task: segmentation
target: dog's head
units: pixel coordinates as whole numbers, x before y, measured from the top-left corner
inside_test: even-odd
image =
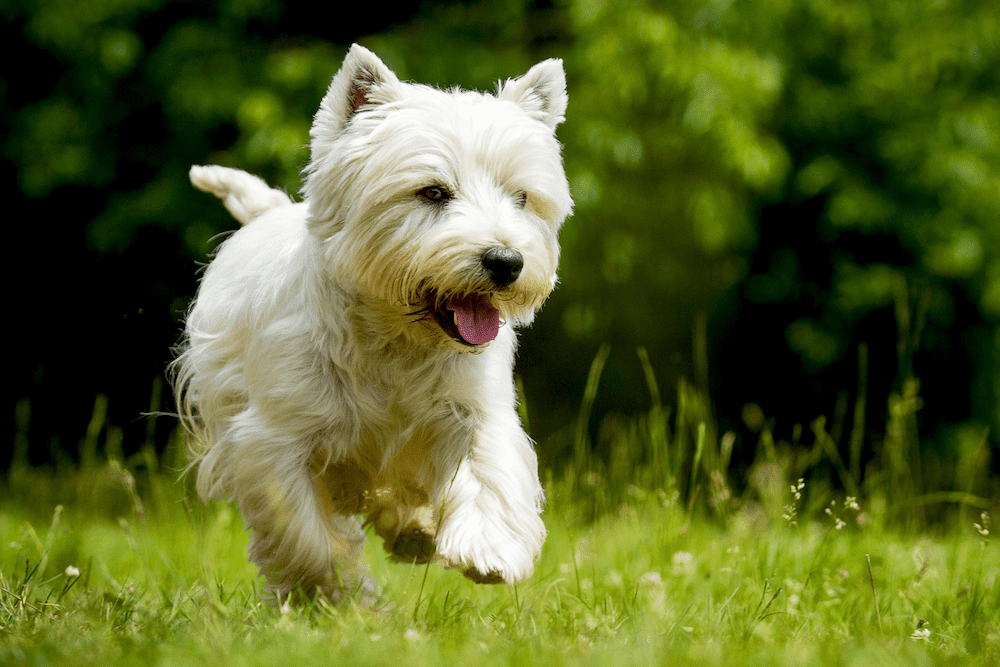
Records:
[[[344,287],[396,309],[404,326],[421,340],[462,350],[475,350],[496,338],[502,321],[516,325],[528,324],[555,285],[559,252],[557,232],[573,207],[554,130],[563,119],[567,98],[561,60],[544,60],[522,76],[499,85],[495,94],[439,89],[402,82],[371,52],[355,44],[336,74],[315,118],[303,194],[310,207],[309,230],[321,242],[331,277]]]

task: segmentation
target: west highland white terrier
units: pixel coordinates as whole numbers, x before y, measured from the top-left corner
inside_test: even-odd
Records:
[[[567,98],[562,62],[543,60],[520,77],[498,85],[495,95],[404,83],[371,52],[355,44],[348,52],[314,119],[301,203],[252,175],[219,166],[192,167],[192,184],[219,197],[243,226],[223,243],[205,272],[186,322],[185,342],[172,370],[180,411],[190,429],[200,497],[235,499],[252,535],[248,552],[272,591],[282,600],[297,586],[335,601],[370,582],[361,558],[366,520],[396,559],[409,562],[437,560],[479,583],[516,583],[530,576],[547,532],[540,516],[543,500],[534,449],[519,420],[512,374],[517,327],[529,324],[555,285],[559,250],[557,233],[573,206],[554,129],[564,120]]]

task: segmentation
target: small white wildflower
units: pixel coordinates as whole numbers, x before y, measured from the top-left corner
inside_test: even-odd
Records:
[[[291,612],[289,601],[286,599],[282,604],[280,608],[280,613],[283,615],[289,615]]]
[[[974,527],[981,537],[988,537],[990,533],[989,529],[990,523],[990,518],[988,512],[983,511],[981,515],[981,523],[973,523]]]
[[[931,632],[929,628],[925,626],[923,627],[918,627],[910,636],[910,638],[919,641],[923,640],[925,641],[929,639]]]
[[[805,486],[804,478],[799,478],[796,484],[790,485],[790,490],[794,500],[791,504],[784,506],[784,512],[782,517],[792,525],[797,525],[797,503],[802,497],[802,492]]]
[[[796,508],[794,504],[790,505],[785,505],[782,517],[792,525],[797,525],[797,521],[796,518],[797,512]]]
[[[66,568],[64,572],[65,576],[72,578],[80,577],[80,570],[74,566],[71,565]]]
[[[662,585],[662,578],[659,572],[651,571],[641,575],[639,582],[645,585],[656,586]]]
[[[414,640],[419,639],[420,636],[417,630],[411,629],[407,629],[404,634],[404,637],[409,640]]]
[[[823,512],[832,519],[834,524],[833,528],[838,531],[842,531],[846,527],[847,523],[841,516],[842,512],[836,509],[838,502],[833,498]],[[843,505],[845,510],[850,510],[859,511],[859,506],[854,496],[846,496]]]
[[[690,552],[678,551],[673,554],[672,561],[672,576],[679,576],[691,572],[693,567],[693,556]]]

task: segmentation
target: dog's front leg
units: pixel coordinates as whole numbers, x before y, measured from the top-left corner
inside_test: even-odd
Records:
[[[441,490],[440,524],[437,536],[437,552],[449,565],[463,568],[467,577],[478,583],[517,583],[531,576],[546,534],[540,515],[543,496],[537,470],[537,459],[531,442],[521,427],[515,411],[474,420],[476,424],[463,441],[459,437],[439,443],[436,472]]]

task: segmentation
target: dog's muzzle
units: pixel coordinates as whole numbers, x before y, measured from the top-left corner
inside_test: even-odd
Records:
[[[499,309],[493,304],[493,293],[505,290],[515,283],[520,275],[524,264],[523,256],[516,250],[497,245],[484,251],[480,259],[484,277],[489,280],[482,285],[492,284],[492,288],[485,292],[454,293],[445,299],[440,298],[434,290],[424,296],[425,312],[432,314],[438,325],[448,336],[457,342],[472,347],[488,344],[497,337],[501,323]]]

